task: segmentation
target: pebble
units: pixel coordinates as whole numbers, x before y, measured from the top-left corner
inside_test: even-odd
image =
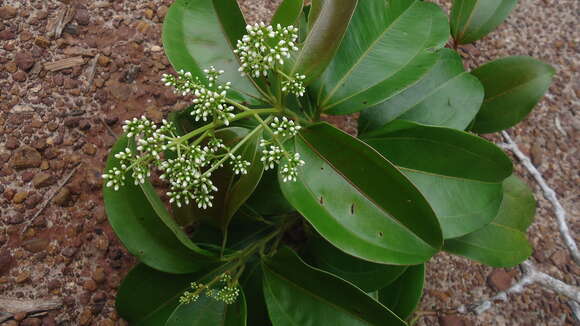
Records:
[[[11,40],[16,38],[16,34],[11,31],[7,29],[6,30],[0,31],[0,40]]]
[[[18,312],[14,314],[14,320],[18,321],[22,321],[23,320],[27,317],[27,313],[23,312]]]
[[[465,321],[465,320],[458,316],[454,315],[447,315],[445,316],[440,316],[439,318],[439,322],[440,326],[468,326],[468,325]]]
[[[21,322],[19,326],[40,326],[42,325],[42,321],[40,319],[36,318],[27,318]]]
[[[511,286],[512,280],[512,276],[508,273],[502,269],[496,269],[488,276],[487,281],[489,286],[497,291],[502,291],[507,290]]]
[[[28,251],[35,253],[41,252],[47,249],[47,248],[49,244],[49,240],[48,239],[44,239],[40,238],[42,239],[34,239],[26,241],[22,243],[22,247]]]
[[[27,77],[26,73],[23,71],[18,71],[12,75],[13,80],[18,82],[22,82],[26,81]]]
[[[28,196],[24,203],[25,206],[29,209],[31,209],[35,207],[42,201],[42,197],[39,195],[35,193],[33,194]]]
[[[11,19],[16,17],[18,12],[17,8],[10,6],[2,6],[4,7],[0,7],[0,19],[5,20]]]
[[[78,9],[75,14],[75,19],[79,25],[84,26],[85,26],[89,25],[90,21],[90,15],[88,10],[84,9]]]
[[[22,169],[39,167],[41,163],[42,158],[40,153],[35,149],[29,146],[24,146],[17,150],[14,154],[11,159],[10,164],[11,167],[17,169]]]
[[[69,258],[73,257],[76,253],[77,252],[77,248],[73,247],[68,247],[62,250],[62,255],[68,258]]]
[[[569,260],[567,252],[564,250],[559,250],[555,252],[550,256],[550,260],[557,266],[562,267],[567,264]]]
[[[14,278],[15,283],[20,284],[25,282],[29,280],[30,278],[30,274],[27,272],[21,272]]]
[[[86,309],[80,314],[79,319],[79,325],[84,326],[84,325],[88,325],[91,322],[92,318],[92,313],[90,309]]]
[[[32,182],[35,188],[41,188],[46,187],[52,185],[56,182],[56,178],[53,175],[46,172],[40,172],[33,178]]]
[[[48,48],[50,45],[50,40],[47,39],[41,36],[39,36],[35,38],[34,44],[42,48]]]
[[[94,144],[86,143],[82,148],[83,153],[87,154],[85,155],[94,156],[95,154],[97,149],[95,145]]]
[[[94,280],[90,279],[88,280],[86,280],[83,284],[83,288],[88,291],[93,292],[97,289],[97,284]]]
[[[12,255],[8,252],[0,252],[0,276],[7,274],[10,270],[12,266],[13,260]]]
[[[168,7],[164,5],[161,5],[157,10],[157,16],[160,18],[164,18],[168,11]]]
[[[24,191],[19,191],[21,192],[17,192],[12,199],[12,202],[16,204],[19,204],[25,201],[28,195],[28,192]]]
[[[11,73],[16,73],[14,72],[18,71],[18,67],[16,63],[15,62],[11,62],[7,64],[6,63],[5,70]]]
[[[18,67],[19,68],[25,71],[27,71],[31,68],[32,68],[35,62],[31,55],[27,53],[20,52],[15,55],[14,63],[15,62]]]
[[[5,144],[6,149],[13,150],[19,147],[20,144],[18,139],[16,137],[8,135]]]

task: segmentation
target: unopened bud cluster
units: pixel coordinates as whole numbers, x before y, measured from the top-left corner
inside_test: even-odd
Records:
[[[179,300],[179,304],[191,304],[199,299],[200,295],[204,294],[214,300],[223,302],[226,304],[232,304],[236,302],[239,296],[240,292],[237,282],[234,282],[229,274],[225,273],[220,276],[219,285],[211,288],[203,284],[196,282],[191,283],[191,289],[183,293]]]
[[[261,140],[260,145],[263,148],[261,161],[263,162],[266,170],[270,169],[274,169],[277,164],[278,166],[285,157],[286,161],[280,168],[280,172],[284,182],[295,181],[298,173],[298,168],[304,165],[305,163],[301,158],[299,153],[290,153],[283,148],[280,144],[283,143],[284,138],[295,137],[301,128],[301,126],[295,124],[295,122],[285,117],[279,118],[276,116],[270,124],[274,138],[271,140]]]
[[[185,96],[193,94],[195,97],[191,111],[191,115],[194,116],[196,121],[207,121],[211,119],[215,121],[222,121],[226,126],[229,125],[229,120],[234,117],[234,107],[226,103],[227,93],[232,83],[228,82],[223,85],[218,83],[219,77],[225,72],[222,70],[216,70],[214,66],[204,70],[208,83],[207,88],[198,77],[194,77],[191,72],[179,71],[176,76],[169,74],[164,74],[162,80],[166,86],[172,86],[178,94]]]

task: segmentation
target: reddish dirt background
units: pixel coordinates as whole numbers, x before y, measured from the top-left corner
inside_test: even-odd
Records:
[[[41,301],[62,299],[62,307],[41,317],[16,316],[20,321],[10,320],[5,325],[126,325],[115,313],[114,298],[121,279],[135,261],[124,249],[107,224],[101,196],[101,173],[108,151],[120,129],[119,121],[142,114],[159,121],[169,112],[184,107],[187,103],[162,86],[159,77],[171,69],[161,46],[161,23],[171,0],[142,1],[110,0],[46,1],[0,0],[0,297]],[[547,97],[526,121],[510,132],[557,193],[568,212],[573,233],[579,235],[578,202],[578,145],[580,122],[577,114],[580,92],[579,61],[578,1],[523,0],[505,25],[486,39],[460,50],[471,68],[486,61],[508,55],[531,55],[554,65],[559,71]],[[567,299],[539,286],[530,286],[523,293],[510,296],[508,303],[499,303],[482,315],[456,313],[456,307],[486,299],[507,288],[520,277],[519,269],[494,269],[441,253],[430,262],[425,294],[422,301],[420,325],[577,325]],[[580,270],[572,261],[560,238],[550,204],[544,199],[534,181],[518,166],[518,171],[536,191],[539,202],[537,221],[528,233],[535,248],[532,260],[543,271],[572,285],[578,286]],[[279,1],[271,0],[240,0],[249,21],[267,19]],[[68,9],[72,13],[60,36],[50,36],[55,20]],[[70,58],[71,68],[52,71],[51,63]],[[353,129],[356,120],[349,118],[332,120],[345,129]],[[447,7],[450,1],[439,1]],[[43,205],[54,195],[43,211]]]

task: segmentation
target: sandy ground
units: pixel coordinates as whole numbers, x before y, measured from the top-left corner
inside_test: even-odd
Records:
[[[63,306],[47,315],[23,319],[20,325],[124,325],[113,310],[115,293],[121,279],[134,262],[121,245],[107,224],[100,193],[100,174],[108,151],[120,129],[119,120],[144,114],[158,121],[170,111],[187,104],[160,86],[159,76],[171,70],[161,48],[160,35],[161,23],[171,0],[135,1],[54,1],[0,0],[0,232],[0,296],[40,303],[56,299],[63,301]],[[470,67],[508,55],[530,55],[553,64],[559,72],[545,99],[524,123],[509,131],[555,190],[567,211],[573,234],[580,234],[578,175],[580,120],[577,112],[580,94],[580,31],[577,27],[580,9],[578,0],[521,0],[518,7],[505,24],[487,38],[461,50]],[[487,299],[521,277],[519,269],[496,270],[441,253],[430,262],[425,292],[420,309],[419,325],[576,325],[568,299],[534,284],[480,315],[457,313],[457,307]],[[535,249],[532,260],[542,271],[578,287],[580,270],[572,261],[559,235],[551,205],[545,200],[535,182],[518,165],[518,171],[536,191],[539,204],[536,221],[528,233]],[[266,0],[240,0],[249,21],[267,19],[279,1]],[[52,22],[68,8],[76,9],[59,37],[51,37]],[[352,128],[354,119],[337,119],[341,127]],[[51,64],[62,59],[71,67],[58,70]],[[5,325],[19,325],[13,319]]]

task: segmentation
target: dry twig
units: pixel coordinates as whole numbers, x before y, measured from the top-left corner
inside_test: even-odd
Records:
[[[19,313],[25,313],[28,315],[33,315],[46,312],[46,311],[58,309],[63,303],[59,300],[50,299],[48,300],[24,300],[13,298],[4,297],[0,297],[0,323],[13,318],[14,314]]]

